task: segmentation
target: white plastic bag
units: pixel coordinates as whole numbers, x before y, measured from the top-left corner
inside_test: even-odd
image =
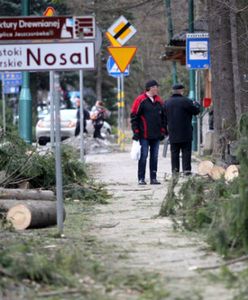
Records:
[[[132,146],[130,154],[131,155],[131,159],[135,160],[139,160],[140,159],[141,151],[141,146],[139,142],[140,141],[133,140]]]
[[[166,136],[164,140],[164,143],[162,156],[165,157],[167,156],[167,152],[169,143],[169,136]]]

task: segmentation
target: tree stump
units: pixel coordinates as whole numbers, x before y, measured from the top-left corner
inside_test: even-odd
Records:
[[[10,199],[12,200],[6,199],[0,199],[0,211],[5,212],[6,212],[12,207],[17,204],[20,204],[20,201],[18,200],[13,199],[15,200]]]
[[[225,172],[225,175],[224,176],[226,181],[228,182],[232,181],[236,176],[237,178],[239,174],[239,170],[237,165],[231,165],[229,166],[228,166]]]
[[[225,169],[223,167],[219,166],[212,166],[214,167],[210,170],[209,175],[213,180],[217,180],[221,178],[223,176],[224,176],[225,173]]]
[[[198,174],[202,176],[208,175],[210,174],[210,170],[212,169],[214,165],[211,161],[207,160],[203,161],[201,161],[198,166]]]
[[[30,201],[20,201],[9,209],[7,213],[6,219],[10,221],[15,229],[19,230],[23,230],[29,228],[38,228],[50,226],[57,224],[57,220],[56,201],[41,201],[41,202],[29,200]],[[63,215],[63,220],[65,220],[65,209]]]

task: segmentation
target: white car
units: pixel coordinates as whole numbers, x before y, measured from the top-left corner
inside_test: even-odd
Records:
[[[75,109],[62,109],[61,111],[60,109],[61,127],[61,139],[63,140],[67,138],[73,137],[75,136],[75,132],[77,120],[76,116],[77,110]],[[47,142],[50,142],[51,124],[50,118],[50,114],[48,114],[45,116],[37,122],[36,127],[36,139],[40,145],[46,145]],[[105,120],[101,131],[101,132],[104,137],[105,137],[111,134],[111,127]],[[94,128],[91,120],[87,120],[87,123],[86,128],[89,134],[93,136]]]

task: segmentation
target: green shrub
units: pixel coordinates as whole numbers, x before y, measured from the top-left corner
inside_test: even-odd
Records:
[[[239,129],[239,134],[240,138],[237,156],[240,163],[240,170],[239,177],[235,178],[232,182],[225,182],[223,178],[214,182],[211,178],[194,177],[189,179],[182,184],[178,192],[175,192],[178,181],[172,178],[168,191],[160,211],[160,215],[176,215],[177,225],[181,225],[188,230],[203,230],[206,234],[209,242],[214,249],[225,255],[235,252],[237,254],[246,253],[248,249],[248,114],[244,114],[241,118]]]

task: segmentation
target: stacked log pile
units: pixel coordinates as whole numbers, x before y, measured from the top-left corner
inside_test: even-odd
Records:
[[[223,166],[214,165],[214,163],[208,160],[204,160],[206,161],[201,161],[198,166],[198,174],[202,176],[208,176],[212,178],[213,180],[217,180],[221,178],[222,177],[224,177],[227,182],[229,182],[239,175],[239,166],[237,165],[230,165],[226,168],[222,167]]]
[[[31,228],[38,228],[50,226],[57,224],[57,216],[55,196],[53,192],[48,190],[22,189],[8,189],[0,188],[0,211],[5,214],[6,219],[10,221],[15,229],[20,230]],[[65,218],[65,210],[64,212],[64,220]]]

